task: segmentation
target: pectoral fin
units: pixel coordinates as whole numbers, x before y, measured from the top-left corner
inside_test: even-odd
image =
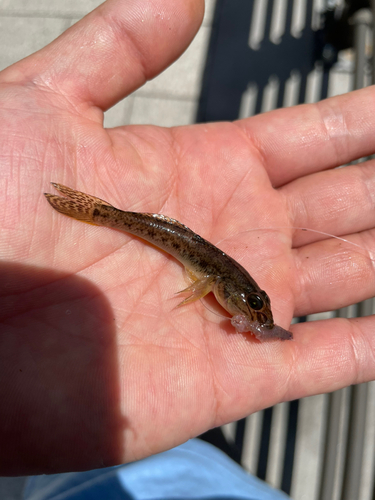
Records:
[[[210,276],[200,279],[196,279],[190,286],[185,289],[176,293],[191,293],[191,295],[185,299],[179,304],[175,307],[180,307],[187,304],[194,302],[202,298],[206,295],[212,291],[213,285],[216,280],[216,276]]]

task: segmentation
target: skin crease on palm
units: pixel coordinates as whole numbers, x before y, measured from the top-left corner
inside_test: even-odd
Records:
[[[291,326],[295,341],[260,343],[252,337],[235,333],[229,322],[213,314],[200,302],[175,310],[179,297],[173,294],[187,285],[181,265],[162,252],[136,238],[114,230],[83,224],[54,212],[43,197],[52,180],[95,195],[125,210],[163,213],[182,222],[238,260],[270,296],[275,322],[287,329],[293,316],[335,309],[374,296],[375,283],[371,253],[375,248],[375,161],[333,171],[334,167],[375,152],[375,91],[373,87],[311,105],[281,110],[234,123],[217,123],[167,129],[144,125],[103,130],[103,111],[164,70],[191,42],[203,18],[202,0],[109,0],[41,51],[0,72],[1,251],[0,419],[1,475],[24,474],[90,469],[134,460],[171,448],[207,430],[282,401],[329,391],[375,378],[375,321],[373,317],[329,320]],[[293,230],[289,226],[306,227],[336,234],[363,246],[364,253],[337,240],[313,233]],[[261,227],[284,227],[279,230],[266,230]]]

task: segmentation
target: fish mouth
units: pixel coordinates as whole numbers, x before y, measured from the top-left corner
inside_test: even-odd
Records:
[[[271,324],[269,320],[263,324],[256,320],[251,320],[246,316],[242,314],[238,314],[232,317],[231,322],[235,329],[240,333],[251,332],[258,340],[263,341],[272,339],[289,340],[293,339],[292,333],[286,330],[279,326],[274,324],[273,319]]]
[[[268,329],[272,329],[275,325],[273,319],[272,314],[268,315],[266,313],[262,312],[258,312],[255,316],[256,316],[254,322],[259,324],[261,326]]]

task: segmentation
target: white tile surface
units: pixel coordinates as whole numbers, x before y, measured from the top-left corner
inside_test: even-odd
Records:
[[[213,20],[215,7],[216,5],[216,0],[205,0],[205,13],[203,23],[206,27],[212,24]]]
[[[134,98],[132,95],[124,99],[104,113],[104,127],[111,128],[128,124],[130,121],[132,111],[134,102]]]
[[[168,127],[181,125],[185,125],[193,123],[195,118],[197,105],[194,100],[187,100],[160,98],[152,98],[137,96],[134,100],[133,108],[130,120],[130,124],[151,124]]]
[[[326,426],[326,416],[328,400],[328,395],[319,395],[301,399],[298,416],[296,444],[294,462],[294,472],[292,481],[291,496],[294,500],[318,500],[319,494],[320,478],[322,461],[324,450],[324,434]]]
[[[0,16],[2,10],[20,14],[22,16],[27,15],[33,15],[36,13],[41,13],[48,15],[61,13],[68,14],[68,15],[73,13],[76,15],[79,13],[83,15],[91,11],[103,2],[103,0],[26,0],[0,0]]]
[[[37,18],[13,17],[9,18],[0,15],[0,70],[1,70],[23,58],[42,48],[53,40],[63,32],[67,28],[66,19],[50,18]]]

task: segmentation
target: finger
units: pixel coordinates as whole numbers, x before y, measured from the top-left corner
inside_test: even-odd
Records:
[[[258,150],[275,188],[282,185],[302,176],[344,164],[358,158],[372,154],[375,150],[373,138],[375,126],[375,115],[373,111],[375,103],[375,86],[325,100],[315,104],[304,105],[270,112],[237,122],[239,126],[243,129],[250,140]]]
[[[251,344],[251,353],[249,357],[248,341],[243,350],[238,338],[234,339],[237,348],[231,352],[229,357],[227,348],[224,359],[213,355],[213,365],[218,365],[215,374],[218,388],[217,399],[221,401],[218,418],[215,423],[217,425],[240,418],[253,412],[280,402],[332,391],[353,384],[369,381],[375,379],[375,353],[374,316],[350,319],[336,319],[296,324],[292,326],[294,341],[256,344]],[[228,380],[232,381],[229,391]],[[230,370],[223,370],[223,364]]]
[[[5,70],[0,76],[0,81],[30,82],[68,97],[76,103],[86,103],[106,109],[159,73],[169,65],[185,50],[197,31],[203,16],[204,4],[201,0],[108,0],[68,30],[45,48]]]
[[[334,310],[375,296],[375,274],[374,270],[375,258],[375,229],[359,234],[348,236],[348,240],[358,246],[354,246],[349,243],[334,239],[325,240],[307,245],[295,250],[296,275],[297,285],[295,316],[300,316],[317,312]]]
[[[310,229],[341,236],[367,230],[375,227],[375,161],[365,163],[305,176],[284,186],[281,190],[286,196],[290,215],[291,226]],[[327,236],[310,231],[295,231],[293,239],[293,247],[328,238]]]
[[[295,338],[293,360],[293,367],[289,366],[291,375],[289,381],[288,393],[285,399],[294,399],[324,392],[331,392],[347,386],[373,380],[375,376],[375,367],[374,358],[375,354],[374,317],[364,317],[362,318],[344,319],[340,318],[295,325],[293,329]]]

